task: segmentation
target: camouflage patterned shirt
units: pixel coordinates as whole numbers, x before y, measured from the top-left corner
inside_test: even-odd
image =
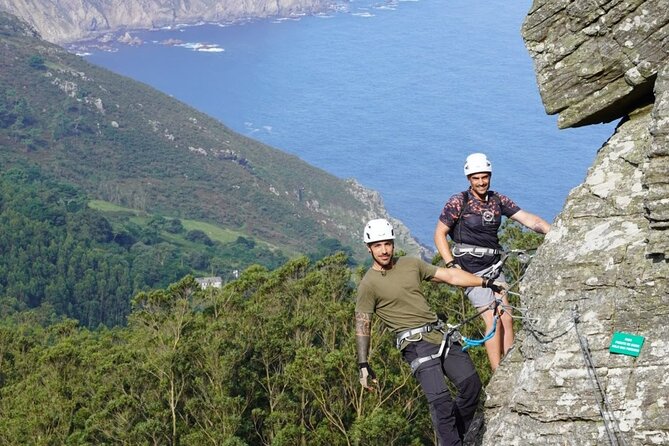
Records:
[[[502,216],[510,217],[521,210],[513,201],[504,195],[489,190],[485,200],[480,200],[470,190],[451,196],[445,205],[439,218],[442,223],[449,227],[449,235],[454,242],[501,250],[497,233],[502,221]],[[455,259],[466,271],[475,272],[482,270],[495,263],[499,256],[491,256],[477,257],[467,254]]]

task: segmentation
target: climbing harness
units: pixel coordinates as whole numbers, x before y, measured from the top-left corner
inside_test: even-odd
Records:
[[[439,331],[443,332],[444,322],[440,320],[434,322],[420,327],[406,330],[401,332],[396,335],[396,348],[400,348],[404,340],[408,340],[410,342],[415,342],[421,340],[424,333],[429,333],[433,331]],[[418,338],[413,338],[414,336],[418,336]]]
[[[493,256],[501,254],[502,252],[501,250],[497,249],[483,247],[462,243],[455,243],[453,248],[452,253],[454,257],[461,257],[468,254],[479,258],[485,256]]]
[[[443,332],[444,335],[438,352],[434,354],[414,359],[410,364],[412,374],[415,375],[421,365],[427,362],[438,359],[442,360],[447,357],[453,342],[457,342],[460,340],[459,336],[460,336],[455,327],[449,327],[449,329]]]
[[[527,250],[514,249],[514,250],[505,251],[489,248],[481,247],[459,243],[455,243],[452,252],[454,257],[461,257],[467,254],[477,257],[482,257],[485,255],[500,255],[499,260],[487,268],[476,273],[478,275],[484,278],[494,278],[498,277],[500,272],[508,259],[513,255],[523,264],[529,263],[533,255],[529,254]],[[524,274],[512,285],[521,281]]]
[[[508,257],[509,256],[503,253],[499,261],[487,268],[481,271],[477,272],[477,274],[484,278],[491,278],[493,279],[498,277],[503,267],[505,262]]]
[[[453,342],[460,342],[464,343],[463,351],[472,346],[476,346],[481,345],[494,336],[496,329],[496,324],[499,317],[498,313],[498,308],[501,304],[501,300],[496,299],[492,304],[456,325],[445,324],[440,320],[434,323],[402,332],[397,335],[396,344],[399,349],[403,340],[411,342],[415,342],[422,339],[422,333],[426,333],[432,331],[439,331],[443,333],[443,337],[438,352],[434,354],[414,359],[410,364],[412,375],[416,373],[421,365],[429,361],[438,360],[442,361],[447,357]],[[481,340],[466,338],[460,334],[459,328],[471,322],[488,310],[494,311],[495,315],[492,329]],[[416,339],[410,338],[418,334],[421,336]],[[428,332],[428,327],[432,327]]]
[[[476,272],[477,275],[483,278],[493,279],[498,277],[504,265],[511,254],[515,254],[521,250],[514,250],[507,252],[489,248],[477,247],[470,245],[465,245],[471,248],[460,248],[461,244],[455,244],[452,252],[455,257],[460,257],[468,253],[462,249],[466,249],[479,250],[475,252],[483,252],[486,250],[495,254],[488,254],[491,255],[500,255],[499,260],[492,265],[480,271]],[[469,254],[481,257],[486,254],[479,255],[473,254],[474,250]]]

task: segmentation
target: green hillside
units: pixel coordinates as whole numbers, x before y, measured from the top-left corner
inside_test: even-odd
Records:
[[[348,245],[358,259],[366,256],[359,238],[360,226],[370,217],[384,213],[381,205],[358,187],[311,166],[297,158],[235,133],[219,122],[145,85],[109,72],[36,37],[24,24],[9,16],[0,14],[0,163],[3,171],[13,166],[38,166],[43,173],[80,188],[89,198],[141,213],[209,224],[221,231],[239,235],[280,249],[287,254],[319,252],[324,246]]]
[[[288,260],[282,251],[239,234],[195,221],[174,219],[135,211],[102,202],[89,202],[85,193],[72,186],[46,177],[36,168],[24,169],[12,168],[0,174],[0,301],[7,308],[19,311],[39,307],[48,308],[56,314],[75,318],[88,327],[124,325],[130,310],[130,298],[139,292],[166,286],[189,274],[200,276],[218,275],[227,283],[252,264],[276,269]]]

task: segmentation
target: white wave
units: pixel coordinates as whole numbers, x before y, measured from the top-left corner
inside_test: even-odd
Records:
[[[333,5],[332,9],[336,12],[344,13],[348,13],[350,10],[349,6],[345,4],[336,4],[338,5]]]
[[[199,22],[189,23],[178,23],[173,26],[177,29],[180,29],[193,27],[197,27],[208,24],[204,21],[197,21]]]
[[[274,20],[271,22],[276,24],[281,23],[287,21],[300,21],[302,17],[300,16],[292,16],[290,17],[282,17],[274,19]]]
[[[176,44],[175,46],[183,47],[194,51],[205,52],[222,52],[225,50],[217,44],[213,44],[198,42],[187,42],[185,43]]]

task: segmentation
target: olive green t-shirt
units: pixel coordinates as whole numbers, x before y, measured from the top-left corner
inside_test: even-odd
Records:
[[[421,281],[432,280],[438,268],[417,258],[407,257],[399,257],[391,269],[383,272],[370,268],[366,273],[358,286],[357,295],[356,312],[375,314],[396,334],[405,330],[419,327],[437,321],[437,315],[430,309],[421,289]],[[440,343],[443,336],[438,332],[433,332],[423,335],[424,339],[436,343]]]

